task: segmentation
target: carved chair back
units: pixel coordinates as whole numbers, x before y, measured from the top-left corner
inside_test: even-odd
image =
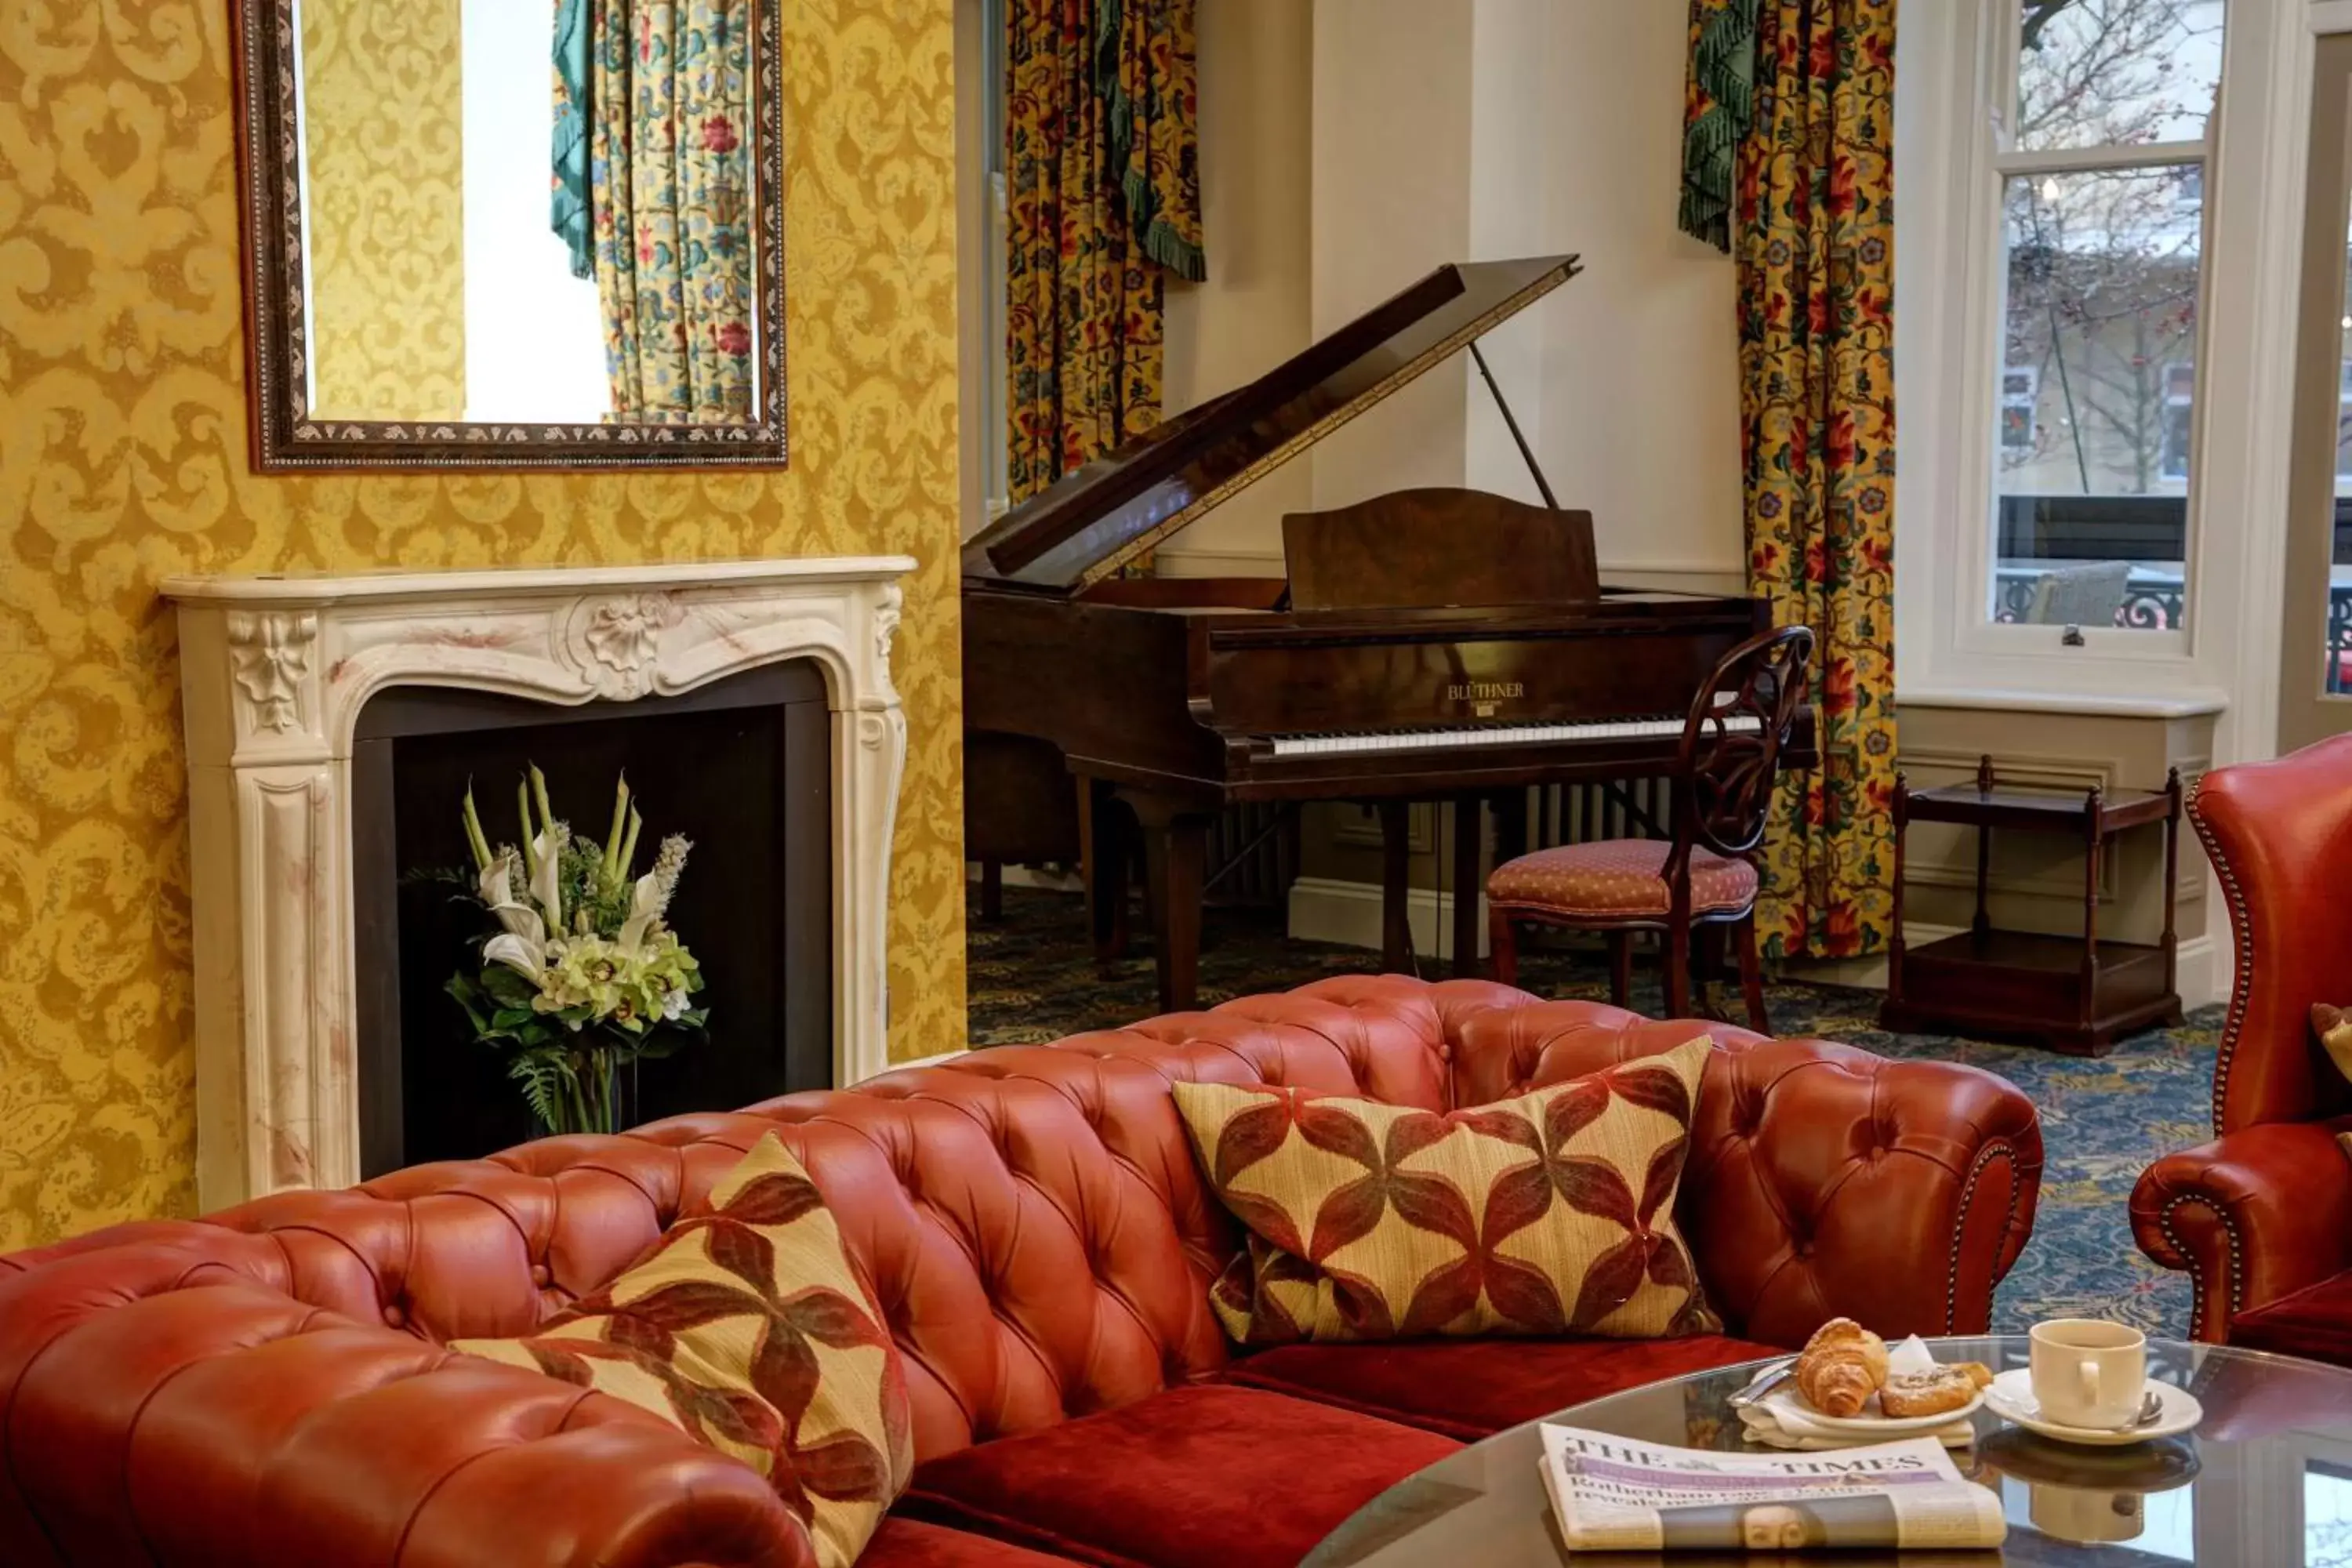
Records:
[[[1792,626],[1757,635],[1726,655],[1699,690],[1686,717],[1674,774],[1673,847],[1663,870],[1679,910],[1688,909],[1690,858],[1696,847],[1732,858],[1745,858],[1758,848],[1768,825],[1780,757],[1807,700],[1809,668],[1816,640],[1809,626]]]

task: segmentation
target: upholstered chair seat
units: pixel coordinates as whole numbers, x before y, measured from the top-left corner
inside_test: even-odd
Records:
[[[1488,881],[1489,902],[1532,913],[1578,919],[1624,917],[1664,919],[1670,913],[1672,891],[1664,870],[1673,845],[1664,839],[1623,839],[1565,845],[1521,856],[1498,868]],[[1759,875],[1751,863],[1694,847],[1689,863],[1692,913],[1746,910],[1755,900]]]
[[[1506,984],[1516,981],[1518,923],[1606,932],[1610,949],[1612,1001],[1622,1007],[1630,999],[1633,934],[1643,929],[1660,932],[1666,1009],[1676,1016],[1689,1013],[1695,934],[1706,933],[1699,955],[1719,970],[1726,934],[1738,945],[1741,986],[1750,1028],[1769,1030],[1754,912],[1760,879],[1751,858],[1763,840],[1783,753],[1805,711],[1813,635],[1803,626],[1788,626],[1750,638],[1724,656],[1693,695],[1670,783],[1671,820],[1664,832],[1637,811],[1646,837],[1575,843],[1519,855],[1496,867],[1487,881],[1492,973]]]

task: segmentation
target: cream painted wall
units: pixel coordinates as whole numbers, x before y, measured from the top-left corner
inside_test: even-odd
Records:
[[[1470,244],[1472,192],[1469,181],[1475,86],[1472,48],[1476,0],[1316,0],[1313,87],[1313,325],[1318,336],[1329,332],[1443,262],[1462,258]],[[1414,485],[1459,485],[1465,481],[1466,362],[1461,359],[1429,373],[1374,411],[1327,438],[1315,455],[1314,504],[1326,510]]]
[[[1199,0],[1196,27],[1200,105],[1200,153],[1210,277],[1201,284],[1170,283],[1163,408],[1172,416],[1255,377],[1310,343],[1310,116],[1314,7],[1311,0]],[[1310,464],[1295,463],[1279,469],[1173,541],[1160,554],[1161,569],[1171,574],[1271,574],[1279,572],[1280,516],[1311,506]]]
[[[1168,387],[1171,412],[1239,383],[1441,263],[1563,250],[1581,253],[1586,273],[1488,341],[1489,357],[1563,504],[1594,510],[1602,562],[1615,580],[1738,590],[1742,556],[1732,262],[1675,229],[1685,34],[1682,7],[1611,0],[1201,0],[1202,150],[1212,281],[1171,294]],[[1307,505],[1333,507],[1407,485],[1471,483],[1533,500],[1533,484],[1465,358],[1332,437],[1306,463],[1277,475],[1175,540],[1161,557],[1170,573],[1278,569],[1280,513]]]
[[[1540,457],[1562,504],[1592,510],[1601,563],[1621,578],[1635,568],[1706,569],[1738,581],[1743,561],[1734,268],[1729,258],[1675,229],[1686,35],[1685,6],[1605,0],[1523,0],[1545,12],[1554,83],[1539,134],[1550,152],[1542,167],[1547,245],[1580,253],[1587,271],[1539,307],[1544,325]]]

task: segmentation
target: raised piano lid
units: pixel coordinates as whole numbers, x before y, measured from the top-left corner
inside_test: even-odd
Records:
[[[1064,595],[1102,580],[1563,283],[1580,268],[1575,256],[1443,266],[1251,384],[1188,411],[1078,468],[998,520],[964,547],[963,570],[967,578]]]

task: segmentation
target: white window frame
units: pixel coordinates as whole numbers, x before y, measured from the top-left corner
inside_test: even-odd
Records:
[[[1967,8],[1977,11],[1982,59],[1974,186],[1981,207],[1981,224],[1967,241],[1983,261],[1986,286],[1973,302],[1982,308],[1973,326],[1980,354],[1997,370],[2006,363],[2007,319],[2004,193],[2010,179],[2193,165],[2210,174],[2216,125],[2210,120],[2204,139],[2029,151],[2013,146],[2021,7],[2013,0],[1983,0]],[[1978,468],[1984,488],[1978,513],[1981,524],[1968,542],[1968,567],[1975,584],[1960,643],[1971,651],[2017,651],[2018,645],[2060,657],[2078,651],[2061,629],[1993,622],[1990,611],[1998,546],[1999,453],[1995,407],[1982,399],[1984,436],[1976,437],[1985,457]],[[2184,659],[2190,654],[2187,629],[2140,630],[2082,627],[2080,649],[2135,657],[2151,654]],[[2201,509],[2192,482],[2185,503],[2184,575],[2187,622],[2193,626],[2200,609],[2196,562]],[[2201,184],[2197,361],[2201,367],[2211,285],[2207,259],[2211,230],[2209,176]],[[2201,416],[2192,422],[2189,473],[2195,473]],[[2230,37],[2224,22],[2224,70]]]
[[[2254,670],[2275,658],[2275,599],[2283,490],[2273,437],[2292,392],[2277,356],[2291,353],[2291,301],[2299,250],[2300,150],[2308,90],[2308,30],[2332,0],[2229,0],[2220,110],[2200,149],[2205,163],[2199,399],[2189,493],[2188,628],[2159,631],[2084,628],[2082,647],[2065,646],[2063,628],[1990,622],[2003,324],[2002,179],[2012,171],[2184,162],[2181,143],[2084,153],[2016,153],[2000,147],[1993,113],[2014,95],[2016,0],[1953,0],[1906,13],[1897,43],[1895,329],[1899,463],[1895,508],[1898,694],[1945,706],[2076,705],[2084,699],[2167,711],[2187,701],[2209,710],[2260,693]]]
[[[1008,217],[1004,138],[1005,0],[955,0],[958,165],[960,488],[961,535],[967,540],[1007,510]]]

